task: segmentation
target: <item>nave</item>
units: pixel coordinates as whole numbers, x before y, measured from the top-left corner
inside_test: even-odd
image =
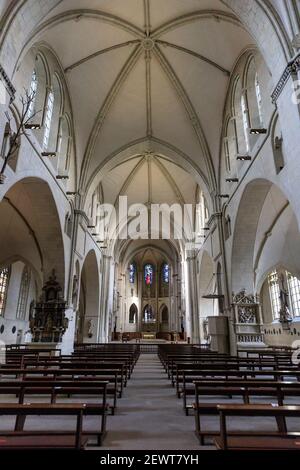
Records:
[[[300,153],[300,0],[0,0],[0,453],[4,448],[17,449],[61,449],[110,451],[132,449],[211,449],[299,449],[300,370],[299,366],[300,326]]]
[[[200,450],[194,431],[194,424],[190,417],[186,417],[183,412],[181,401],[177,400],[163,367],[156,354],[141,354],[137,363],[123,399],[117,412],[117,419],[109,420],[107,425],[108,433],[102,449],[123,450],[129,449],[136,450],[182,450],[191,449]]]

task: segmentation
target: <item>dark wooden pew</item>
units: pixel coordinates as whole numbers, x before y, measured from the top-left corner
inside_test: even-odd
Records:
[[[108,410],[110,407],[107,401],[107,392],[108,382],[101,381],[92,383],[84,382],[56,382],[52,383],[50,382],[20,382],[18,383],[14,382],[0,383],[0,394],[8,395],[13,394],[17,396],[19,404],[23,404],[27,395],[42,397],[48,396],[51,404],[55,404],[58,397],[67,395],[69,397],[74,395],[85,396],[91,396],[99,398],[99,403],[85,403],[84,415],[96,415],[101,417],[101,422],[100,429],[96,432],[89,432],[85,431],[84,434],[91,435],[96,435],[98,444],[101,445],[103,437],[105,436],[106,430],[106,419]],[[19,429],[22,422],[21,426],[23,430],[24,422],[24,417],[18,417],[18,427]]]
[[[92,387],[100,381],[105,381],[109,382],[109,386],[107,388],[107,395],[112,398],[112,402],[109,404],[113,415],[117,405],[117,397],[120,396],[120,388],[118,384],[118,372],[114,370],[93,370],[86,376],[86,370],[76,370],[75,374],[73,370],[64,370],[60,369],[56,370],[44,369],[36,369],[28,370],[26,369],[18,370],[12,369],[8,375],[13,375],[17,370],[17,375],[21,377],[21,379],[9,382],[3,379],[0,382],[0,390],[8,384],[9,386],[13,386],[13,384],[22,384],[26,383],[28,386],[34,382],[38,385],[42,385],[42,383],[49,383],[54,384],[70,382],[75,386],[79,383],[86,384],[85,387]]]
[[[82,404],[9,404],[5,403],[0,405],[0,416],[16,416],[16,422],[14,431],[0,431],[0,449],[43,449],[56,448],[69,449],[71,448],[79,450],[86,447],[87,442],[87,438],[83,437],[82,424],[86,405]],[[24,431],[22,427],[27,416],[76,416],[76,428],[73,432],[60,430],[50,432],[46,430],[32,431],[28,430]]]
[[[263,424],[262,420],[259,431],[254,431],[236,432],[228,431],[227,424],[227,418],[232,417],[273,417],[278,420],[280,418],[295,417],[300,418],[300,406],[285,406],[263,405],[219,405],[218,409],[220,417],[220,433],[214,440],[217,449],[222,450],[252,450],[256,451],[261,450],[300,450],[300,432],[280,432],[276,433],[262,430]]]
[[[181,371],[181,375],[176,383],[176,391],[179,397],[183,394],[189,395],[194,393],[193,383],[196,381],[205,380],[218,380],[222,379],[227,380],[233,380],[237,379],[242,380],[252,379],[269,380],[279,381],[292,379],[299,382],[300,378],[300,372],[298,369],[294,370],[229,370],[225,369],[221,370],[217,369],[204,369],[189,369]]]
[[[250,404],[251,397],[264,397],[268,399],[268,405],[270,397],[275,398],[277,406],[283,406],[286,397],[300,397],[300,386],[299,382],[290,382],[286,381],[280,382],[257,380],[208,381],[195,382],[195,401],[192,406],[194,411],[195,419],[196,435],[203,446],[205,437],[216,435],[218,432],[203,430],[201,424],[201,415],[218,415],[218,407],[221,399],[230,399],[233,397],[238,397],[242,399],[244,404]],[[277,426],[281,431],[286,432],[286,423],[280,419]],[[215,402],[204,402],[202,397],[208,397]]]

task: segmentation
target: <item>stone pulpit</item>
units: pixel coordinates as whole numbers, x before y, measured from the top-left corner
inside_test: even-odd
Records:
[[[65,317],[66,303],[62,296],[62,289],[56,278],[54,270],[42,290],[42,294],[40,300],[36,304],[33,317],[30,322],[30,328],[32,335],[32,341],[35,343],[60,343],[65,332],[68,326],[68,319]]]

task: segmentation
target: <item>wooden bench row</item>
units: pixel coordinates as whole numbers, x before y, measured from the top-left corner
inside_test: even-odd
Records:
[[[284,400],[288,397],[300,397],[300,384],[293,382],[282,382],[258,381],[251,380],[249,381],[216,381],[195,382],[195,402],[190,406],[194,409],[196,434],[202,446],[205,442],[205,437],[210,437],[216,435],[216,431],[204,429],[201,423],[201,416],[208,416],[218,415],[218,408],[220,401],[225,399],[227,404],[229,399],[236,398],[240,398],[246,406],[249,404],[252,397],[265,397],[268,405],[271,398],[276,400],[276,405],[280,406],[284,406]],[[282,432],[286,432],[286,423],[282,422],[277,424]],[[209,398],[209,402],[202,401],[204,397]]]
[[[262,417],[275,418],[278,424],[287,418],[300,418],[300,406],[285,406],[263,405],[218,405],[218,411],[220,419],[220,426],[219,435],[215,437],[214,442],[218,450],[250,450],[254,451],[265,450],[300,450],[300,432],[289,432],[278,428],[277,432],[272,432],[263,428],[263,420],[259,431],[239,431],[235,432],[228,430],[228,418],[237,417],[245,417],[249,418],[258,417]]]
[[[37,449],[60,448],[67,449],[71,448],[79,450],[86,447],[89,435],[97,436],[97,444],[101,445],[103,439],[105,434],[105,420],[106,412],[102,405],[94,404],[82,404],[78,403],[66,404],[34,404],[30,403],[18,404],[9,404],[5,403],[0,405],[0,416],[16,416],[15,426],[13,431],[0,431],[0,450],[9,449],[24,449],[33,448]],[[53,431],[38,429],[40,430],[24,430],[25,420],[27,416],[76,416],[76,426],[73,431],[60,429]],[[96,431],[87,430],[83,431],[83,416],[102,416],[101,428]]]

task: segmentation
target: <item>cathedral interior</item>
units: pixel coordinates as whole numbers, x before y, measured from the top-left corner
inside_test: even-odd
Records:
[[[112,416],[108,416],[106,438],[103,429],[94,447],[106,449],[263,449],[289,449],[300,445],[299,361],[300,333],[300,166],[299,161],[300,109],[300,2],[296,0],[0,0],[0,352],[0,415],[4,404],[14,406],[17,436],[6,437],[5,446],[28,447],[59,447],[59,438],[46,444],[40,436],[31,437],[20,423],[25,410],[3,391],[12,377],[25,377],[28,366],[36,378],[41,364],[68,376],[74,366],[80,371],[86,362],[100,374],[98,386],[105,387],[101,362],[119,363],[117,383],[113,405],[107,393]],[[204,432],[200,426],[200,422],[219,423],[213,413],[236,420],[237,434]],[[250,430],[273,418],[271,406],[274,399],[283,414],[276,416],[278,431],[268,424],[264,437],[250,434]],[[215,397],[215,408],[201,409],[204,393],[199,384],[206,376],[207,394]],[[238,434],[244,416],[252,418],[248,439]],[[234,379],[245,382],[225,390],[224,378],[234,380],[226,370],[239,371]],[[283,384],[264,395],[256,382],[259,378],[267,389],[273,379]],[[74,436],[64,447],[86,447],[85,439]],[[227,400],[211,390],[217,377]],[[251,379],[256,387],[253,400],[246,383]],[[52,410],[45,390],[41,401]],[[7,417],[0,426],[0,437],[7,428]],[[77,391],[82,394],[86,385],[83,380]],[[147,380],[154,386],[149,395]],[[137,411],[130,411],[134,401]],[[150,431],[144,429],[147,420]]]

